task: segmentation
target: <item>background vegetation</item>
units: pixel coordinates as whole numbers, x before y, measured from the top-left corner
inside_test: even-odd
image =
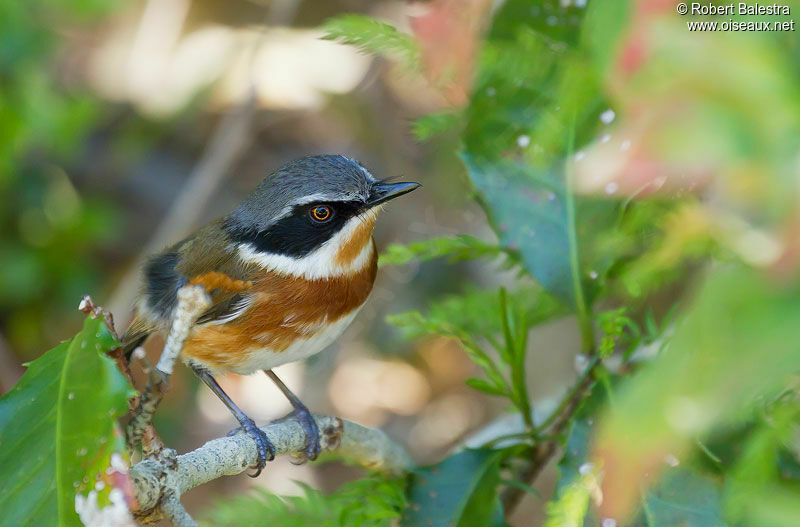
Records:
[[[335,354],[327,353],[294,372],[311,407],[379,427],[406,444],[422,467],[402,480],[362,473],[334,461],[305,469],[275,466],[256,483],[269,487],[244,492],[245,481],[218,481],[187,494],[186,504],[210,525],[248,525],[272,520],[287,525],[501,525],[794,526],[800,519],[797,366],[800,361],[800,199],[800,42],[796,33],[690,33],[670,1],[434,1],[425,5],[294,2],[223,4],[182,0],[150,0],[140,5],[64,0],[0,6],[0,159],[0,347],[4,389],[11,389],[25,361],[79,328],[76,300],[87,291],[125,322],[130,278],[117,273],[148,244],[164,244],[230,208],[265,172],[298,155],[323,151],[347,151],[382,175],[398,173],[425,183],[425,195],[385,212],[378,241],[405,241],[386,249],[372,303]],[[128,390],[100,353],[115,346],[98,321],[89,319],[80,334],[37,360],[0,406],[0,501],[10,526],[56,515],[65,525],[77,522],[72,504],[121,447],[112,423]],[[186,376],[177,380],[156,425],[171,446],[188,449],[232,427],[224,411]],[[281,409],[249,381],[230,379],[225,387],[270,418]],[[115,479],[102,476],[101,499],[114,501]],[[105,379],[87,391],[84,379]]]

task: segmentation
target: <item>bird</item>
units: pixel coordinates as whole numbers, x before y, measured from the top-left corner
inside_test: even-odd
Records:
[[[181,351],[181,358],[229,409],[241,426],[231,433],[245,432],[254,439],[259,453],[253,478],[274,458],[275,449],[269,439],[221,388],[215,377],[226,372],[247,375],[263,370],[287,398],[294,409],[285,419],[296,418],[306,435],[300,461],[316,459],[320,449],[318,428],[309,410],[272,370],[279,365],[308,358],[324,350],[349,326],[369,297],[377,272],[377,251],[373,235],[376,220],[385,203],[421,187],[420,183],[376,179],[360,162],[342,155],[315,155],[292,161],[266,177],[255,189],[228,214],[212,222],[182,240],[147,259],[142,269],[141,291],[135,303],[135,316],[121,339],[127,359],[151,334],[167,335],[178,303],[178,290],[186,284],[200,284],[208,291],[212,304],[194,323]]]

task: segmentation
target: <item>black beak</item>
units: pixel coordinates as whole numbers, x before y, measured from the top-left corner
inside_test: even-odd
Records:
[[[373,185],[370,197],[367,202],[367,207],[372,207],[408,193],[422,186],[421,184],[414,182],[402,182],[400,183],[395,183],[377,184]]]

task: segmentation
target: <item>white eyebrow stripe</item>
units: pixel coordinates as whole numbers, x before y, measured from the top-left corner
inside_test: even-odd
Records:
[[[295,207],[315,202],[327,202],[335,204],[335,203],[345,201],[360,201],[364,199],[361,195],[355,193],[339,194],[335,195],[322,193],[316,193],[299,198],[283,208],[279,214],[273,218],[271,224],[273,224],[291,214]]]
[[[300,198],[284,207],[276,216],[272,218],[272,224],[290,215],[295,207],[316,201],[330,201],[330,195],[320,193],[316,193]]]
[[[304,196],[296,200],[288,205],[288,208],[309,203],[317,201],[333,201],[332,195],[321,193],[316,193],[310,195]]]

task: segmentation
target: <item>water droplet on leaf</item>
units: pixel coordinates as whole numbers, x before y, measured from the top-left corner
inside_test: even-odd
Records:
[[[600,116],[600,120],[605,124],[609,124],[614,121],[615,117],[615,112],[611,109],[607,109],[607,110],[603,112]]]

